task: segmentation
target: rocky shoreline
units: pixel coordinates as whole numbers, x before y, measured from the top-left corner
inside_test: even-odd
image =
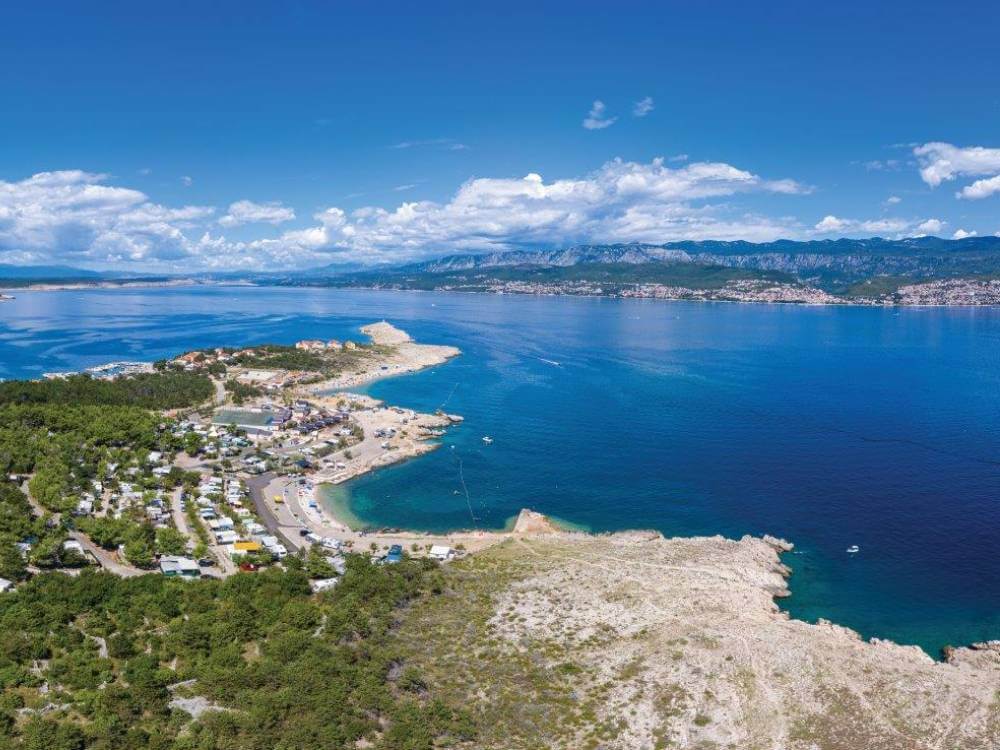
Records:
[[[894,750],[938,750],[942,748],[991,748],[1000,746],[1000,644],[989,643],[948,650],[946,661],[936,661],[917,647],[861,637],[853,630],[824,621],[813,624],[793,619],[777,606],[776,597],[787,596],[789,571],[780,558],[792,545],[776,538],[666,538],[652,531],[593,535],[550,531],[515,535],[456,564],[448,575],[456,600],[481,602],[480,609],[452,618],[445,606],[408,615],[424,640],[410,643],[409,659],[452,698],[464,700],[484,715],[515,716],[481,748],[533,747],[579,748],[596,732],[602,732],[600,746],[610,749],[748,747],[812,750],[816,748],[884,748]],[[532,705],[531,719],[520,720],[517,705]],[[460,655],[454,648],[435,648],[427,643],[462,644]],[[515,694],[504,688],[512,684],[523,686]]]

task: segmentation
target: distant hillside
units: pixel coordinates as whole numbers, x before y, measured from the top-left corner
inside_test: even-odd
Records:
[[[1000,237],[978,237],[947,241],[936,236],[893,240],[879,238],[823,240],[803,242],[784,240],[767,243],[704,241],[684,241],[656,245],[634,244],[582,245],[560,250],[518,251],[477,255],[455,255],[397,269],[399,273],[438,273],[528,266],[557,267],[600,264],[625,264],[686,263],[787,273],[802,279],[813,279],[827,285],[838,282],[851,283],[878,276],[890,275],[914,278],[938,278],[965,275],[1000,275]]]
[[[712,288],[721,280],[772,280],[805,284],[835,293],[850,293],[864,287],[890,291],[908,283],[957,278],[1000,279],[1000,237],[977,237],[958,240],[925,237],[893,240],[879,238],[800,241],[783,240],[767,243],[704,241],[682,241],[658,245],[640,244],[577,245],[569,248],[452,255],[417,264],[352,272],[321,269],[288,277],[286,283],[324,284],[426,289],[459,287],[470,290],[490,286],[492,281],[591,281],[595,282],[681,284],[694,288]]]
[[[21,280],[25,279],[40,280],[63,279],[97,279],[103,275],[98,272],[80,269],[66,266],[48,265],[42,265],[20,266],[8,264],[0,264],[0,279],[14,279]]]

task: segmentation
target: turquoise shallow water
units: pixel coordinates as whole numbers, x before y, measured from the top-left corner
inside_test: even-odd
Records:
[[[17,301],[0,306],[0,377],[21,377],[124,358],[154,358],[195,346],[351,336],[361,324],[385,317],[425,341],[456,344],[465,355],[439,368],[370,385],[372,395],[419,409],[444,408],[467,417],[435,453],[350,483],[341,499],[363,523],[440,530],[471,527],[500,528],[525,505],[595,530],[648,527],[670,534],[777,534],[794,541],[792,596],[782,604],[803,619],[826,617],[864,633],[918,644],[935,654],[941,645],[1000,637],[1000,387],[1000,311],[989,309],[906,309],[793,307],[291,289],[194,288],[190,289],[19,293]],[[862,547],[858,556],[845,553],[851,543]]]

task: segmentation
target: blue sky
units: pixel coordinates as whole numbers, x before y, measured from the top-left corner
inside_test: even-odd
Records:
[[[22,3],[5,7],[0,38],[0,262],[62,262],[80,266],[172,270],[396,262],[457,251],[610,241],[938,234],[1000,232],[1000,5],[982,3],[830,4],[782,3],[554,3],[527,3]]]

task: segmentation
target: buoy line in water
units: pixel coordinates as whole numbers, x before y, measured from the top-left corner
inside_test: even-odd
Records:
[[[452,390],[447,398],[438,408],[438,410],[443,410],[447,405],[456,392],[458,385],[459,387],[459,382],[456,382],[454,385]]]
[[[460,480],[467,504],[468,509],[473,526],[476,527],[478,522],[474,514],[471,503],[471,499],[464,477],[463,463],[461,458],[455,456],[458,463],[459,475]]]

